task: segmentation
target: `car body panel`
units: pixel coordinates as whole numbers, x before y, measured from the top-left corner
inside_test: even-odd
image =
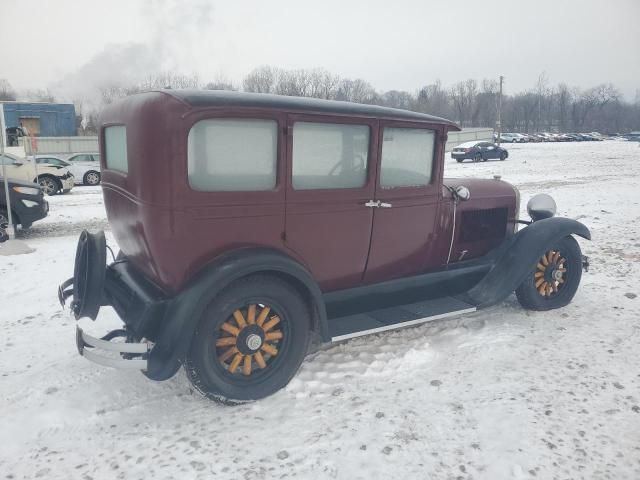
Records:
[[[15,224],[19,224],[24,228],[30,227],[32,223],[47,216],[49,208],[48,202],[44,198],[41,188],[33,183],[8,178],[8,183],[10,195],[11,209],[14,216],[13,221]],[[4,178],[0,176],[0,208],[5,209],[7,208],[4,182]],[[37,190],[36,194],[24,193],[15,190],[14,187],[24,187]]]

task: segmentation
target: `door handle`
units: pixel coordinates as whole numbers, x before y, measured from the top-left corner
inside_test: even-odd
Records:
[[[364,204],[366,207],[373,208],[391,208],[392,204],[379,201],[370,200]]]

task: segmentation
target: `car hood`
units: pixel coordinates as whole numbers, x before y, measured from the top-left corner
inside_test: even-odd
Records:
[[[33,188],[38,186],[32,182],[27,182],[25,181],[8,178],[8,182],[9,186],[20,186],[29,187]],[[0,176],[0,188],[4,188],[4,177]]]

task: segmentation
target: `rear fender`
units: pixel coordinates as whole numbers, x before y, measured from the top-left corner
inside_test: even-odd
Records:
[[[591,233],[583,223],[567,218],[553,217],[534,222],[514,235],[507,244],[499,249],[494,266],[484,278],[466,294],[469,300],[478,307],[485,307],[500,302],[510,295],[524,280],[535,266],[540,258],[553,243],[564,237],[571,235],[577,235],[591,241]]]
[[[151,351],[146,375],[153,380],[163,380],[171,377],[179,368],[188,351],[194,331],[207,307],[223,289],[236,280],[254,273],[271,273],[289,280],[310,302],[314,310],[313,315],[315,325],[323,339],[329,338],[325,306],[320,289],[309,272],[299,263],[282,253],[275,250],[260,248],[245,248],[226,254],[203,269],[186,288],[170,301],[164,317],[163,327],[157,336],[155,346]]]

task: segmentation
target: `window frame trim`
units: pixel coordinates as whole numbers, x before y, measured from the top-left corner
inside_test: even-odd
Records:
[[[101,168],[110,172],[112,172],[125,178],[129,175],[131,171],[129,161],[129,138],[126,124],[121,122],[116,122],[114,123],[106,123],[101,128],[101,140],[104,147],[104,155],[101,161]],[[117,169],[110,168],[107,163],[107,159],[108,155],[107,148],[106,133],[107,129],[113,127],[123,127],[125,130],[125,148],[127,156],[127,171],[124,171]],[[73,165],[73,161],[68,161],[69,164]]]
[[[300,112],[287,114],[286,159],[286,183],[287,199],[294,201],[310,201],[327,204],[336,201],[356,199],[360,200],[366,198],[373,197],[377,175],[377,163],[379,120],[371,117],[361,117],[349,115],[344,115]],[[293,186],[293,127],[296,122],[354,125],[369,127],[369,140],[366,182],[362,187],[344,188],[329,188],[296,190]],[[327,194],[331,194],[331,200],[328,199]]]
[[[443,166],[444,146],[447,133],[446,126],[433,123],[390,120],[381,120],[379,126],[378,160],[377,168],[378,174],[376,178],[375,193],[377,199],[396,197],[399,195],[405,197],[430,196],[441,195],[443,180]],[[435,132],[431,177],[429,185],[413,186],[382,187],[381,183],[382,161],[383,133],[385,128],[402,128],[428,130]]]
[[[280,173],[281,153],[281,140],[282,128],[279,119],[268,115],[264,116],[254,115],[250,114],[232,115],[213,115],[198,119],[192,122],[186,131],[185,142],[185,180],[189,191],[199,194],[230,194],[234,195],[243,194],[258,194],[276,192],[280,190],[281,177]],[[200,122],[208,120],[254,120],[271,121],[275,122],[276,128],[275,174],[275,182],[273,187],[269,189],[257,190],[196,190],[191,184],[189,178],[189,136],[193,128]]]

